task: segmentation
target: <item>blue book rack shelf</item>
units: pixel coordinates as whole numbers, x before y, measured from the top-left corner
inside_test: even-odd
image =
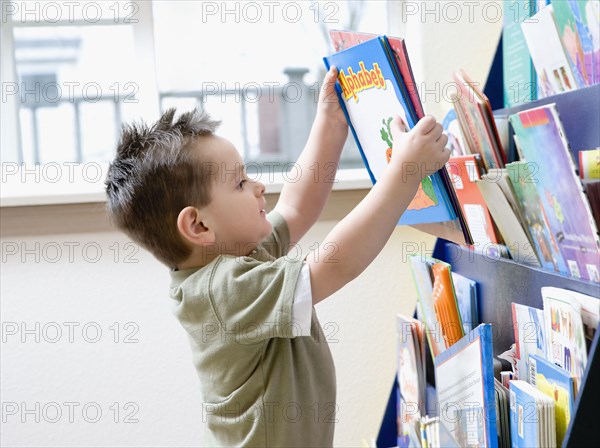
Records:
[[[600,299],[600,284],[574,279],[552,272],[519,264],[509,259],[493,259],[439,238],[432,257],[451,263],[453,271],[478,282],[479,321],[490,323],[494,326],[494,356],[504,351],[514,342],[511,301],[543,309],[541,286],[552,286],[575,291]],[[506,116],[528,109],[555,102],[577,165],[579,150],[593,149],[600,146],[600,85],[595,85],[506,109],[499,109],[493,112],[497,116]],[[588,362],[569,427],[562,447],[576,447],[589,445],[598,435],[598,415],[600,411],[599,388],[600,378],[599,329],[596,333],[588,355]],[[395,380],[377,442],[378,447],[396,446],[396,389],[398,385]],[[514,160],[515,150],[513,146],[509,150],[509,161]]]

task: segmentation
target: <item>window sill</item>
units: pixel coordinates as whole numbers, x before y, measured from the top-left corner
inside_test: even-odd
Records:
[[[16,164],[4,163],[2,167],[2,188],[0,196],[0,207],[17,207],[92,203],[102,203],[106,201],[104,188],[107,166],[96,163],[78,164],[62,164],[54,163],[24,168]],[[337,172],[333,187],[333,191],[358,190],[369,190],[372,184],[365,168],[358,169],[342,169]],[[289,176],[282,173],[268,173],[258,179],[266,185],[266,195],[280,194],[285,181],[294,181]]]

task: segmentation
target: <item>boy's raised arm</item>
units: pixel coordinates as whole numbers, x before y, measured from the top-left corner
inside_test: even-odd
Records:
[[[311,129],[310,135],[304,149],[296,163],[298,171],[301,174],[296,182],[285,183],[278,202],[275,208],[286,220],[290,231],[290,240],[293,244],[297,243],[318,219],[327,201],[333,185],[341,152],[348,134],[348,125],[338,100],[334,87],[337,76],[337,71],[333,66],[325,76],[319,99],[316,118]]]
[[[327,236],[321,245],[319,257],[308,256],[313,302],[315,304],[331,295],[360,274],[375,258],[383,248],[397,224],[402,214],[413,198],[423,177],[436,171],[448,161],[451,152],[445,148],[448,138],[442,132],[442,126],[429,116],[422,118],[410,132],[402,133],[400,126],[400,118],[396,116],[392,123],[392,132],[394,136],[393,157],[383,176],[373,187],[369,193]]]

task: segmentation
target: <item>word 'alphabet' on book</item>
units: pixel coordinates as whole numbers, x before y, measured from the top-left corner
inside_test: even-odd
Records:
[[[356,73],[354,73],[352,67],[347,67],[348,75],[345,75],[344,70],[340,70],[339,79],[344,97],[348,101],[352,96],[357,103],[358,99],[357,93],[367,89],[373,88],[386,89],[386,83],[378,64],[374,62],[372,70],[367,70],[363,61],[359,61],[360,70]]]

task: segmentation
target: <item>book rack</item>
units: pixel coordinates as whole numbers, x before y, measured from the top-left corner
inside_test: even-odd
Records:
[[[479,322],[492,323],[494,332],[493,346],[495,356],[509,348],[514,342],[511,301],[542,309],[541,286],[552,286],[575,291],[600,299],[600,284],[575,279],[560,274],[520,264],[508,259],[493,258],[438,238],[434,251],[433,257],[452,264],[452,270],[477,282],[478,292]],[[577,166],[578,162],[577,154],[581,150],[592,149],[600,146],[600,88],[599,84],[513,107],[494,111],[494,116],[508,116],[520,111],[552,103],[556,105]],[[600,355],[598,351],[600,333],[598,329],[588,354],[588,362],[575,405],[575,411],[563,442],[563,447],[582,446],[595,439],[598,433],[597,422],[600,375]],[[377,447],[396,446],[396,378],[377,440]],[[508,161],[514,161],[516,153],[511,135]]]

